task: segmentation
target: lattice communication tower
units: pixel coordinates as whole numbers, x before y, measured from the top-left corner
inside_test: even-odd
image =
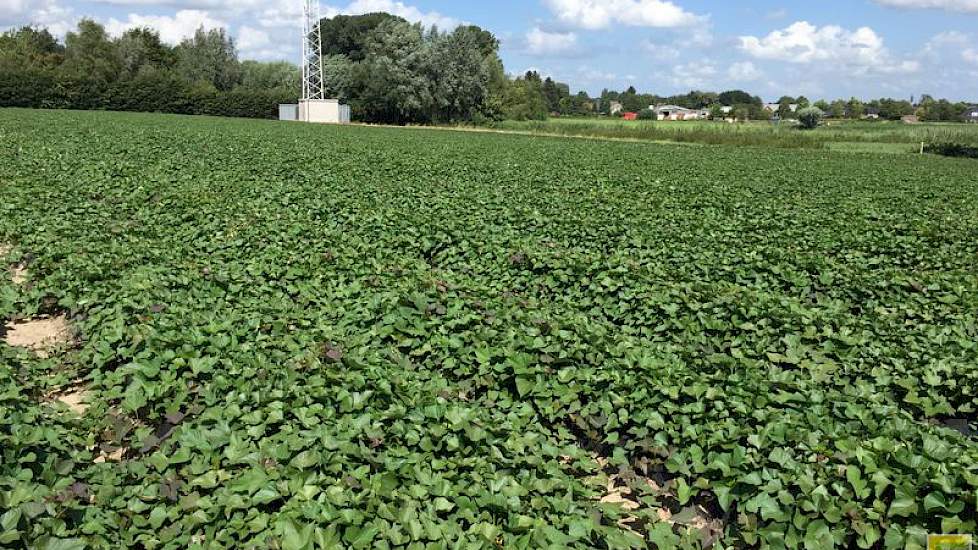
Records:
[[[322,37],[320,25],[320,9],[318,0],[303,0],[302,43],[302,100],[324,100],[326,92],[324,82],[322,45]]]

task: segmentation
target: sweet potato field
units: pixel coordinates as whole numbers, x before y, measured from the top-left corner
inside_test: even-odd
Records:
[[[308,549],[313,548],[923,548],[926,534],[976,532],[978,363],[978,167],[974,160],[609,142],[403,129],[336,127],[155,115],[1,110],[0,132],[0,547],[47,549],[140,548]]]

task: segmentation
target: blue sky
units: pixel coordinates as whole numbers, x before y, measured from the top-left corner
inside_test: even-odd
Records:
[[[502,40],[502,58],[512,74],[534,69],[596,95],[603,88],[622,89],[628,86],[664,95],[696,89],[719,90],[741,87],[772,100],[783,95],[804,95],[813,98],[931,95],[978,102],[978,0],[828,0],[817,2],[670,0],[503,0],[471,2],[440,0],[322,0],[323,15],[387,11],[443,28],[470,22],[492,31]],[[165,40],[175,43],[201,25],[229,27],[244,58],[293,60],[297,57],[299,0],[0,0],[0,28],[30,23],[48,26],[62,35],[82,16],[93,17],[116,35],[133,26],[157,27]]]

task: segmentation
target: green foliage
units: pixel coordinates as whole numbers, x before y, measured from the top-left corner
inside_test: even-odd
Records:
[[[391,20],[383,22],[373,31],[366,43],[365,59],[354,66],[354,91],[351,95],[354,107],[363,120],[371,122],[427,122],[431,120],[434,100],[433,89],[434,81],[428,77],[434,66],[431,43],[425,39],[424,30],[420,25]]]
[[[111,40],[103,27],[91,19],[82,19],[78,24],[77,30],[66,35],[65,42],[65,58],[63,69],[71,75],[78,77],[84,77],[99,84],[105,84],[113,82],[122,70],[124,66],[122,56],[116,43]]]
[[[916,112],[920,115],[921,120],[936,122],[963,122],[965,113],[969,110],[969,104],[961,102],[953,103],[945,99],[937,100],[930,96],[924,95],[921,100]]]
[[[0,70],[0,106],[13,107],[51,107],[55,91],[56,80],[53,74],[49,71],[33,68],[12,68]]]
[[[931,144],[925,147],[925,152],[946,156],[978,159],[978,147],[965,145],[957,143],[938,143],[936,144]]]
[[[120,80],[111,84],[79,75],[75,76],[43,71],[0,71],[0,105],[22,107],[89,110],[88,109],[154,112],[259,118],[277,118],[277,104],[295,100],[295,93],[284,90],[255,90],[239,89],[229,92],[220,92],[209,86],[192,86],[172,71],[144,69],[132,78]]]
[[[150,28],[134,28],[126,31],[115,43],[122,60],[123,69],[127,76],[134,76],[145,70],[164,70],[174,66],[176,59],[175,51],[162,42],[158,33]]]
[[[184,40],[176,49],[176,60],[175,70],[187,81],[193,84],[208,84],[220,91],[228,91],[241,81],[241,70],[233,40],[223,28],[206,30],[200,26],[192,37]]]
[[[0,545],[33,548],[442,548],[696,548],[712,524],[723,548],[916,548],[927,532],[975,532],[978,448],[971,434],[978,405],[978,312],[974,222],[978,217],[978,189],[971,164],[928,156],[894,157],[718,147],[704,159],[703,148],[400,129],[266,124],[253,121],[149,115],[2,110],[0,122],[0,242],[13,245],[3,262],[29,261],[30,284],[17,286],[0,276],[0,317],[11,318],[64,309],[79,332],[76,348],[45,360],[0,343]],[[50,397],[79,382],[90,391],[90,410],[78,417]],[[609,484],[636,506],[628,512],[609,498]],[[94,461],[120,447],[125,451],[120,463]]]
[[[863,102],[858,99],[853,97],[847,102],[846,107],[846,111],[847,117],[852,118],[858,119],[865,115],[865,106]]]
[[[647,108],[638,112],[637,116],[638,120],[652,121],[657,120],[657,114],[653,109]]]
[[[296,65],[286,62],[260,62],[247,60],[241,63],[241,79],[237,86],[242,89],[255,90],[275,90],[286,91],[297,97],[301,92],[301,71]]]
[[[763,101],[756,97],[752,96],[748,93],[741,90],[731,90],[719,94],[718,99],[719,103],[729,106],[740,105],[751,105],[749,104],[763,105]]]
[[[543,90],[543,84],[538,74],[534,72],[528,72],[525,76],[517,78],[508,83],[502,105],[503,113],[506,119],[521,121],[530,120],[545,120],[549,114],[546,96]]]
[[[28,27],[0,34],[0,106],[77,109],[101,109],[270,118],[277,117],[277,104],[296,101],[299,94],[298,69],[289,63],[238,62],[233,43],[222,30],[198,31],[193,38],[174,48],[163,43],[157,32],[147,28],[131,29],[115,40],[110,39],[102,26],[84,18],[75,32],[68,33],[64,48],[46,31]]]
[[[978,146],[978,125],[927,124],[910,125],[884,122],[836,122],[821,125],[814,131],[799,132],[794,125],[775,125],[758,121],[740,124],[730,124],[719,121],[728,116],[721,113],[715,121],[686,121],[681,124],[652,125],[607,118],[553,118],[546,121],[524,121],[506,120],[489,123],[491,127],[501,130],[586,137],[635,140],[672,141],[690,143],[813,149],[837,148],[849,151],[855,150],[889,152],[900,154],[919,153],[920,143],[958,143],[973,147]],[[749,111],[745,108],[741,113],[746,116]]]
[[[914,110],[913,106],[909,101],[884,98],[885,99],[876,100],[870,103],[879,111],[879,116],[884,119],[891,120],[900,120],[901,117],[914,114]]]
[[[817,128],[824,115],[823,111],[816,107],[805,107],[800,109],[796,114],[798,120],[802,128],[807,129],[812,129]]]
[[[496,58],[495,38],[477,27],[467,26],[458,28],[452,32],[441,36],[432,46],[431,51],[433,61],[430,76],[432,83],[432,90],[434,117],[436,121],[454,121],[471,119],[473,114],[481,111],[491,93],[489,88],[491,61]],[[485,43],[491,39],[492,43]]]
[[[323,25],[330,28],[331,37],[323,49],[330,54],[323,63],[329,94],[351,103],[355,117],[364,121],[396,124],[471,121],[479,117],[497,117],[506,84],[497,52],[498,43],[491,33],[474,26],[461,26],[445,34],[435,29],[426,30],[419,24],[411,24],[397,17],[377,17],[373,14],[360,19],[344,17],[324,21]]]
[[[323,53],[328,56],[340,55],[354,62],[362,61],[367,57],[368,40],[371,35],[381,24],[393,22],[400,23],[408,23],[403,18],[386,13],[372,13],[368,14],[350,16],[341,15],[321,20],[320,25]]]
[[[826,109],[823,109],[831,118],[838,119],[844,118],[848,115],[846,102],[840,99],[832,102]]]
[[[0,74],[7,71],[14,70],[41,69],[54,67],[60,65],[64,57],[64,48],[47,29],[39,29],[26,26],[18,29],[13,29],[0,33]]]

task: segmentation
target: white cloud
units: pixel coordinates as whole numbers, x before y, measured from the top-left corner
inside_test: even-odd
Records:
[[[978,13],[978,0],[874,0],[874,2],[882,6],[909,9],[941,9],[949,11]]]
[[[71,9],[60,5],[54,0],[0,0],[0,30],[13,26],[28,25],[36,25],[44,27],[56,36],[64,36],[74,25],[76,20]]]
[[[748,62],[737,62],[731,65],[728,69],[728,76],[731,80],[739,82],[747,82],[759,80],[763,75],[761,71],[751,62],[747,61]]]
[[[650,40],[644,40],[641,44],[643,50],[647,52],[653,61],[660,62],[677,60],[681,54],[680,49],[672,45],[655,43]]]
[[[578,75],[581,80],[585,82],[592,83],[596,82],[605,84],[618,78],[617,74],[613,72],[605,71],[586,66],[578,67]],[[634,79],[634,77],[629,76],[628,78]]]
[[[180,10],[173,16],[163,16],[130,14],[126,20],[110,19],[104,22],[111,33],[118,34],[131,27],[148,26],[157,29],[166,42],[178,42],[192,33],[202,23],[206,28],[221,26],[231,29],[229,23],[242,24],[237,30],[236,38],[242,58],[263,59],[293,59],[298,57],[299,23],[302,13],[302,4],[295,0],[155,0],[91,0],[100,3],[120,6],[174,8]],[[349,4],[341,5],[321,4],[321,14],[324,18],[339,15],[357,15],[375,12],[387,12],[401,17],[413,23],[421,23],[427,27],[436,26],[443,30],[451,30],[463,22],[435,11],[425,11],[398,0],[348,0]],[[31,0],[0,0],[7,3],[31,3]],[[0,12],[0,24],[3,18]]]
[[[419,22],[427,27],[436,26],[442,30],[450,30],[462,24],[459,20],[446,16],[434,11],[424,12],[416,7],[404,4],[403,2],[390,0],[355,0],[343,9],[324,7],[324,11],[331,9],[336,10],[338,14],[355,15],[378,12],[387,12],[401,17],[412,22]]]
[[[776,30],[764,37],[744,36],[739,38],[741,49],[756,58],[783,61],[802,64],[821,62],[859,72],[896,73],[916,72],[920,67],[919,62],[908,60],[902,61],[893,59],[880,36],[872,28],[864,27],[851,31],[835,25],[817,27],[805,21],[797,22],[782,30]]]
[[[291,41],[285,41],[275,40],[271,33],[266,30],[242,25],[238,33],[236,44],[242,59],[261,60],[280,60],[294,58],[294,48]]]
[[[713,87],[715,78],[720,73],[712,62],[699,62],[696,61],[674,66],[672,72],[671,81],[673,85],[681,88],[696,89],[700,89]]]
[[[184,39],[193,35],[196,30],[202,26],[206,29],[220,28],[229,26],[223,21],[212,17],[208,12],[200,10],[181,10],[172,16],[163,16],[130,14],[124,22],[111,17],[105,24],[106,29],[110,35],[119,36],[129,29],[141,27],[149,27],[158,31],[163,41],[175,45]]]
[[[545,3],[561,22],[590,30],[609,28],[614,24],[631,26],[667,28],[690,26],[705,20],[705,18],[687,11],[669,0],[545,0]]]
[[[978,65],[978,49],[968,48],[962,52],[962,58],[966,61],[973,64]]]
[[[527,52],[533,55],[556,55],[569,53],[576,49],[578,42],[578,38],[576,34],[572,32],[563,33],[557,32],[547,32],[542,30],[538,27],[535,27],[526,34]]]
[[[302,10],[301,3],[296,0],[240,0],[233,2],[226,0],[93,0],[100,3],[128,6],[164,6],[206,11],[222,14],[244,15],[248,19],[261,22],[262,26],[297,26]],[[425,12],[416,7],[397,0],[353,0],[344,7],[325,4],[320,5],[323,17],[330,17],[341,14],[356,15],[377,12],[387,12],[401,17],[412,22],[419,22],[427,26],[435,25],[443,29],[451,29],[461,24],[458,20],[433,11]],[[27,0],[3,0],[16,2]]]
[[[925,47],[928,50],[944,46],[961,46],[970,43],[970,39],[966,34],[953,30],[951,31],[941,32],[929,40]]]
[[[27,0],[0,0],[0,12],[4,18],[4,21],[15,16],[20,16],[26,13],[29,3]]]
[[[250,51],[259,50],[265,48],[271,44],[270,34],[266,31],[248,26],[242,26],[238,33],[237,45],[240,50],[245,51]]]

